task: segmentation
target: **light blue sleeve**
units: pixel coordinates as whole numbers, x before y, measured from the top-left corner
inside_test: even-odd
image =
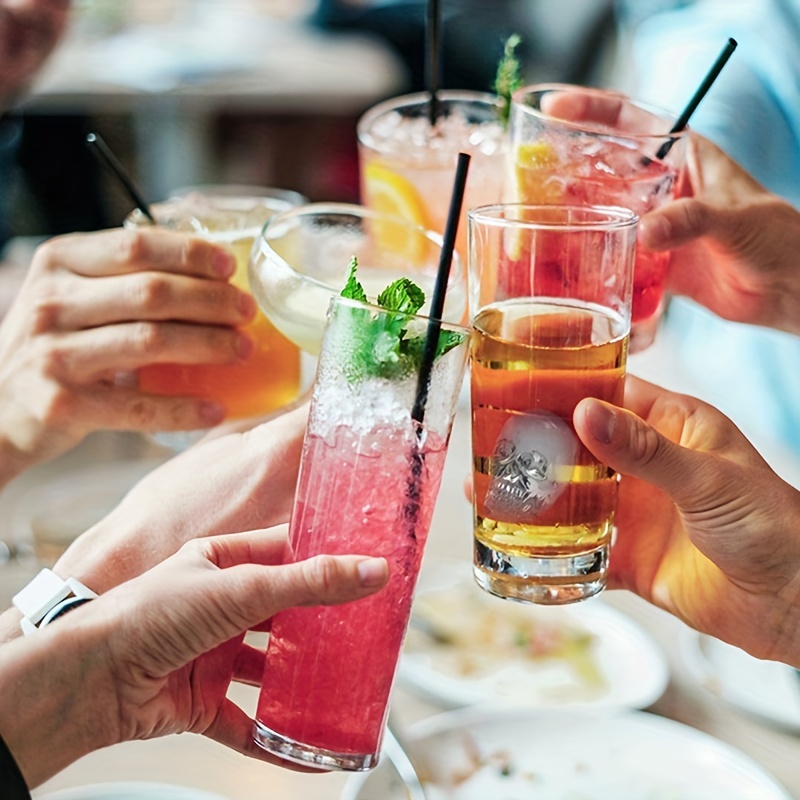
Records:
[[[698,0],[646,18],[632,33],[631,74],[636,76],[635,84],[628,87],[633,95],[676,112],[682,109],[730,36],[738,40],[738,48],[692,119],[690,126],[715,142],[763,184],[800,207],[800,0]],[[765,329],[726,322],[688,301],[673,297],[664,325],[701,396],[728,414],[755,442],[770,440],[787,444],[800,454],[800,339]]]

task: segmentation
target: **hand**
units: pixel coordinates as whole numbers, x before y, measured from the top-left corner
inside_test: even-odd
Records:
[[[616,519],[617,535],[611,554],[609,586],[628,589],[677,616],[695,628],[743,648],[758,657],[781,660],[800,668],[800,493],[775,474],[731,421],[711,406],[688,396],[676,394],[627,376],[624,411],[595,399],[582,400],[575,409],[574,422],[579,436],[596,457],[622,474]]]
[[[800,248],[800,213],[785,201],[769,192],[711,142],[693,133],[688,140],[685,189],[686,196],[649,213],[642,218],[639,241],[642,246],[657,250],[671,249],[670,291],[691,298],[725,319],[764,326],[800,334],[800,274],[796,267],[796,254]]]
[[[224,249],[199,239],[155,228],[136,232],[121,230],[54,238],[37,249],[27,277],[0,330],[0,485],[35,462],[54,457],[80,441],[89,432],[99,429],[140,430],[177,430],[209,427],[222,419],[225,410],[200,398],[145,396],[129,380],[118,381],[119,373],[131,372],[144,365],[157,362],[228,363],[245,357],[253,345],[237,328],[256,313],[253,298],[227,283],[234,269],[233,257]]]
[[[321,556],[302,562],[281,564],[289,548],[284,529],[215,537],[193,541],[153,570],[76,610],[35,635],[0,647],[0,684],[19,688],[0,697],[0,731],[31,788],[89,751],[118,742],[185,732],[199,733],[247,755],[289,767],[293,766],[269,755],[252,741],[253,720],[225,696],[232,680],[259,684],[263,667],[263,654],[244,644],[242,635],[279,611],[297,605],[327,605],[356,600],[378,591],[388,580],[388,568],[385,560],[356,556]]]

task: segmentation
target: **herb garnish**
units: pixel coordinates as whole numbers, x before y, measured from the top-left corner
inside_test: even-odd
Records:
[[[502,101],[502,105],[498,113],[502,124],[507,127],[509,120],[513,93],[522,86],[523,82],[519,60],[514,53],[521,42],[521,36],[512,33],[505,42],[502,56],[498,64],[494,86],[494,90]]]
[[[400,278],[389,285],[379,294],[375,303],[390,313],[375,315],[368,309],[352,308],[342,309],[351,315],[348,331],[351,354],[345,370],[350,380],[355,381],[370,377],[399,378],[420,370],[426,331],[410,332],[407,325],[425,304],[424,291],[408,278]],[[354,255],[350,261],[347,282],[341,293],[342,297],[362,302],[370,302],[363,287],[357,277],[358,260]],[[465,334],[455,331],[441,330],[435,358],[439,358],[465,340]]]

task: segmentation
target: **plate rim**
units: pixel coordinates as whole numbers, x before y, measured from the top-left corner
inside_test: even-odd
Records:
[[[189,786],[159,782],[143,781],[107,781],[102,783],[86,784],[81,786],[64,788],[36,796],[35,800],[114,800],[122,792],[127,792],[129,796],[140,797],[145,800],[153,795],[145,792],[167,792],[164,796],[164,800],[230,800],[226,797]],[[183,797],[175,794],[175,790],[194,793]],[[156,795],[156,800],[161,799]]]
[[[551,705],[530,705],[530,709],[601,709],[605,710],[622,709],[642,710],[654,704],[667,690],[671,676],[669,664],[666,654],[656,640],[645,628],[623,611],[605,602],[601,596],[590,600],[591,606],[584,606],[615,625],[623,627],[628,638],[633,639],[638,653],[646,653],[650,666],[651,681],[642,687],[638,696],[623,702],[588,701],[577,703],[555,703]],[[397,683],[408,691],[415,693],[447,710],[478,707],[504,700],[495,694],[487,695],[487,699],[464,703],[453,695],[449,695],[429,686],[422,680],[414,676],[414,671],[405,652],[401,652],[397,673]],[[419,591],[419,596],[437,590],[437,586]],[[565,613],[578,606],[561,606]],[[421,666],[415,668],[421,672],[429,672]],[[451,585],[454,581],[441,586]]]
[[[471,706],[444,712],[428,717],[409,726],[407,733],[408,741],[415,742],[450,730],[487,723],[493,724],[511,721],[515,722],[527,720],[546,723],[548,718],[557,718],[562,724],[570,719],[598,721],[605,720],[613,724],[632,724],[633,729],[638,725],[662,730],[674,734],[689,735],[693,740],[702,742],[716,751],[733,758],[763,782],[764,787],[775,791],[775,800],[793,800],[792,795],[784,784],[751,755],[731,744],[691,725],[647,711],[635,709],[619,709],[611,713],[600,714],[586,709],[503,709]],[[340,800],[361,800],[359,792],[374,770],[367,772],[353,774],[344,785]],[[377,769],[390,763],[387,759],[379,762]]]

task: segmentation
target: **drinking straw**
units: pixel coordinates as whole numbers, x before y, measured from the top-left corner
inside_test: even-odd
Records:
[[[431,303],[427,328],[424,342],[414,405],[411,416],[420,426],[423,420],[428,395],[431,373],[438,345],[446,292],[461,212],[470,156],[463,152],[458,155],[456,171],[437,272]]]
[[[686,126],[690,118],[714,82],[737,47],[736,39],[729,38],[723,49],[685,108],[676,120],[670,131],[671,134],[682,131]],[[668,139],[660,147],[655,155],[658,160],[665,158],[677,139]]]
[[[430,125],[434,126],[439,114],[438,94],[441,80],[441,0],[428,0],[427,9],[425,54],[426,52],[426,84],[430,97],[428,112]]]
[[[90,132],[86,137],[86,142],[92,152],[96,154],[100,161],[112,171],[132,200],[134,204],[153,224],[157,224],[148,204],[136,187],[121,164],[102,137],[98,133]]]

